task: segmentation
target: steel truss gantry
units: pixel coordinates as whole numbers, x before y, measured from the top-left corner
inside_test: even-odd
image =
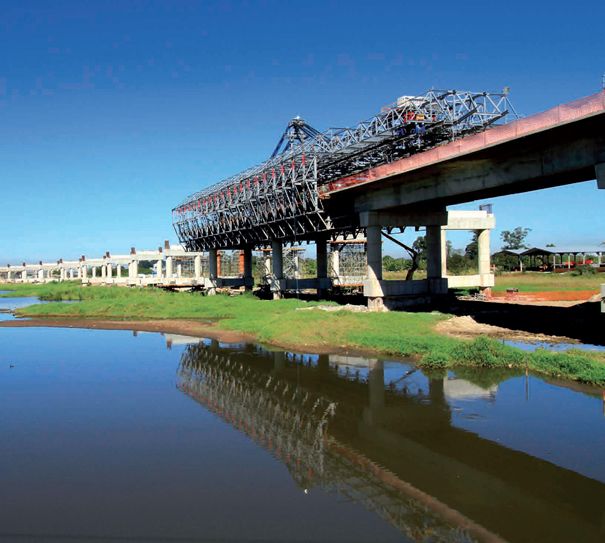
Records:
[[[319,190],[322,185],[341,177],[420,152],[469,134],[483,130],[516,114],[505,93],[472,92],[451,90],[430,90],[422,96],[403,96],[395,103],[383,108],[379,114],[350,128],[333,128],[323,132],[317,131],[300,118],[292,119],[280,139],[270,159],[192,195],[173,210],[173,224],[180,242],[189,250],[225,249],[246,246],[262,247],[274,240],[293,242],[312,238],[320,233],[350,233],[355,227],[336,217],[325,207]]]

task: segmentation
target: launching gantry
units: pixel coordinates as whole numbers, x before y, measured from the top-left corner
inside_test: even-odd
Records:
[[[394,104],[383,108],[379,114],[350,128],[333,128],[321,133],[298,117],[290,121],[270,158],[262,163],[189,196],[183,203],[173,209],[173,224],[180,242],[190,251],[267,247],[273,242],[290,243],[328,237],[355,235],[360,231],[358,217],[346,206],[327,197],[326,186],[341,178],[427,150],[505,121],[516,114],[509,101],[507,92],[499,93],[431,90],[421,96],[403,96]]]

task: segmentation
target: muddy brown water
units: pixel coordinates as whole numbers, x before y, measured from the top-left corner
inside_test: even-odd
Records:
[[[52,328],[0,328],[0,540],[215,541],[603,541],[605,537],[605,416],[601,391],[588,387],[578,391],[531,376],[499,372],[427,374],[402,361],[272,351],[257,345],[221,343],[175,335]]]

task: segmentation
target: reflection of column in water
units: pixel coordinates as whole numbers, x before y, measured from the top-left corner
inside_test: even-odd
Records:
[[[276,373],[278,373],[284,370],[286,365],[286,356],[285,352],[281,351],[277,351],[273,353],[274,359],[274,369]]]
[[[370,370],[368,375],[369,399],[370,409],[374,410],[383,408],[385,404],[384,370],[384,363],[380,360],[369,360],[369,366]]]

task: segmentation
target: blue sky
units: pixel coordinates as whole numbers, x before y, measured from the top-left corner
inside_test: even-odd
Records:
[[[602,38],[605,3],[597,0],[572,4],[544,3],[431,2],[427,7],[407,2],[170,1],[0,1],[0,178],[2,182],[0,263],[127,251],[132,246],[152,248],[167,238],[174,240],[170,210],[186,195],[268,157],[289,118],[299,114],[318,129],[351,124],[370,116],[399,95],[421,93],[431,87],[498,90],[510,85],[511,99],[520,113],[530,114],[599,90],[605,67],[605,49]],[[532,228],[530,243],[596,243],[605,240],[604,193],[590,183],[493,200],[499,231],[520,225]],[[463,246],[464,238],[454,238],[454,245]]]

